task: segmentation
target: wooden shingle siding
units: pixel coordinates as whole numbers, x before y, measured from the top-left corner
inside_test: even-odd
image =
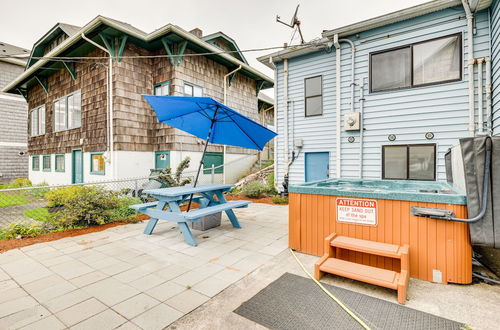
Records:
[[[493,89],[492,93],[493,123],[493,135],[500,135],[500,0],[493,0],[490,10],[491,14],[490,22],[491,20],[491,38],[492,66],[492,79]]]
[[[28,138],[28,149],[30,154],[70,153],[72,149],[83,148],[83,152],[101,151],[106,149],[106,128],[107,86],[106,82],[107,70],[104,66],[89,61],[85,63],[76,63],[77,80],[73,80],[67,70],[60,70],[48,78],[49,93],[45,93],[40,85],[35,85],[28,90],[29,104],[29,110],[45,103],[46,113],[46,135]],[[82,123],[82,127],[58,132],[54,132],[53,111],[53,101],[61,97],[81,89]],[[103,51],[97,50],[89,53],[89,56],[106,56]]]
[[[356,84],[364,77],[368,83],[369,53],[402,46],[417,42],[458,33],[463,35],[463,57],[462,67],[463,77],[461,81],[387,92],[369,93],[369,85],[365,86],[363,169],[363,178],[381,179],[381,145],[428,143],[437,143],[437,180],[445,180],[444,154],[448,148],[458,143],[459,138],[469,136],[468,127],[468,108],[466,22],[462,7],[456,7],[360,33],[356,36],[349,36],[356,46],[355,71]],[[299,156],[290,168],[290,183],[299,183],[304,181],[304,152],[330,152],[330,177],[336,176],[335,169],[336,118],[335,99],[335,64],[337,53],[334,49],[330,52],[324,51],[289,59],[289,152],[293,151],[293,142],[295,138],[302,138],[304,145]],[[359,177],[359,131],[346,132],[341,129],[341,177]],[[280,183],[286,171],[284,163],[284,125],[283,62],[278,62],[277,67],[276,93],[278,130],[277,145],[278,177],[276,181]],[[304,118],[304,78],[323,75],[323,116]],[[341,43],[341,108],[342,128],[344,115],[350,111],[350,77],[351,49],[347,43]],[[474,37],[475,57],[489,57],[489,42],[488,11],[481,11],[475,15],[476,33]],[[360,90],[357,85],[355,89],[354,111],[359,111]],[[425,132],[433,132],[435,137],[432,141],[425,138]],[[397,139],[393,142],[388,141],[388,134],[395,134]],[[352,144],[347,141],[350,135],[356,139]]]

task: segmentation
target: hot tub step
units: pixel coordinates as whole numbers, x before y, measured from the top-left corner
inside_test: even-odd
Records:
[[[356,280],[397,290],[398,292],[398,302],[403,305],[406,300],[406,291],[408,286],[409,274],[409,245],[402,246],[341,236],[340,237],[333,233],[325,238],[324,247],[324,255],[315,263],[315,277],[318,281],[324,273],[328,273],[346,277]],[[357,263],[350,261],[341,259],[340,250],[347,250],[365,253],[373,255],[396,259],[400,259],[401,268],[400,272]]]

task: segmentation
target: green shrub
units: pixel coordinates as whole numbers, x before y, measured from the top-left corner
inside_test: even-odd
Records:
[[[0,228],[0,240],[5,239],[19,238],[30,237],[34,237],[39,235],[48,231],[46,227],[40,224],[34,223],[30,224],[21,222],[15,222],[17,223],[12,223],[6,227]]]
[[[256,180],[258,181],[253,181],[249,183],[242,189],[241,193],[245,196],[252,198],[258,198],[263,196],[267,193],[268,189],[268,187],[261,181]]]
[[[13,188],[29,187],[32,186],[32,182],[29,179],[25,178],[16,178],[18,179],[14,179],[11,183],[10,186]]]
[[[16,193],[1,193],[0,191],[0,208],[2,207],[6,207],[25,204],[29,201],[23,196]]]
[[[117,209],[123,208],[123,203],[118,194],[102,187],[90,186],[73,186],[71,187],[60,188],[49,191],[46,195],[47,205],[50,211],[49,219],[50,223],[63,227],[93,225],[100,225],[114,220],[116,215]]]
[[[113,213],[111,217],[111,221],[122,221],[131,220],[128,218],[133,217],[135,220],[135,214],[136,214],[135,210],[129,208],[129,206],[135,204],[140,203],[142,202],[138,199],[131,197],[123,197],[119,198],[119,207],[113,211]]]
[[[288,204],[288,197],[277,196],[273,196],[272,198],[272,202],[276,204]]]
[[[39,221],[44,222],[48,222],[50,218],[49,216],[50,216],[48,209],[44,207],[40,208],[30,209],[24,211],[23,213],[25,217]]]

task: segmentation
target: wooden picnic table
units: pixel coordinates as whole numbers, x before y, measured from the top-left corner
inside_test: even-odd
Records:
[[[187,222],[201,222],[201,217],[225,211],[231,223],[234,228],[241,228],[238,220],[232,209],[246,207],[252,202],[248,201],[226,201],[224,193],[232,188],[234,185],[208,184],[210,185],[186,186],[146,190],[142,192],[158,200],[154,202],[132,205],[129,207],[147,215],[151,217],[144,231],[145,234],[151,235],[159,219],[177,223],[186,243],[193,246],[197,245],[189,227]],[[193,201],[201,206],[196,209],[192,209],[187,212],[180,209],[181,204],[188,202],[193,193]]]

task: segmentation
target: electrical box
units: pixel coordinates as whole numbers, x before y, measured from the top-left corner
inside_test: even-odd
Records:
[[[360,130],[360,112],[352,112],[344,115],[344,128],[346,131],[359,130]]]
[[[300,138],[296,138],[294,141],[294,147],[298,148],[302,148],[303,146],[303,140]]]

